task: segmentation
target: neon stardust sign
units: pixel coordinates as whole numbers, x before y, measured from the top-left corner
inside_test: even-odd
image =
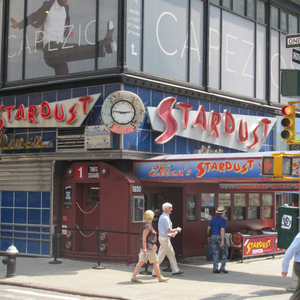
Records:
[[[218,145],[245,151],[257,150],[267,138],[276,120],[275,118],[269,118],[254,116],[234,115],[225,109],[223,114],[216,111],[206,112],[203,106],[199,106],[198,111],[192,111],[193,104],[181,102],[177,104],[177,109],[172,109],[177,100],[173,97],[168,97],[161,101],[157,108],[148,107],[149,116],[153,130],[164,132],[154,141],[158,144],[163,144],[169,141],[176,135]]]
[[[23,104],[17,107],[17,110],[15,105],[5,106],[0,105],[0,130],[4,127],[10,128],[27,127],[70,127],[79,127],[96,102],[100,95],[101,94],[94,94],[96,95],[80,97],[52,103],[48,103],[47,101],[42,101],[40,105],[30,105],[26,109]]]

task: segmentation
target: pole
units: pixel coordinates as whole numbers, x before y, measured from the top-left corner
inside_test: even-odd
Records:
[[[106,268],[102,266],[101,265],[100,250],[100,230],[97,230],[97,256],[98,265],[93,267],[93,269],[100,270],[102,270]]]
[[[54,250],[53,253],[54,256],[54,260],[49,262],[49,264],[61,264],[62,262],[57,260],[58,254],[58,244],[59,246],[58,239],[58,228],[55,224],[54,228],[54,232],[53,245]]]

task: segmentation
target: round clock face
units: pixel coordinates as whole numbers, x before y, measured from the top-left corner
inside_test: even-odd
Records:
[[[135,115],[135,109],[133,105],[129,102],[124,100],[121,100],[112,105],[111,115],[112,117],[115,122],[122,125],[129,124],[134,119]]]
[[[119,134],[127,134],[132,132],[136,130],[140,126],[145,114],[145,108],[143,103],[139,96],[131,92],[127,91],[118,91],[111,94],[104,100],[101,112],[102,122],[113,132]]]

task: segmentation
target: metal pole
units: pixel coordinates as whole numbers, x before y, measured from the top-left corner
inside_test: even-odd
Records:
[[[57,251],[58,253],[58,228],[55,224],[54,229],[54,237],[53,242],[54,252],[53,250],[54,254],[54,260],[49,262],[49,264],[61,264],[62,262],[57,260],[58,255]]]
[[[100,270],[102,270],[106,268],[102,266],[101,265],[100,249],[100,230],[97,230],[97,256],[98,265],[93,267],[93,269]]]

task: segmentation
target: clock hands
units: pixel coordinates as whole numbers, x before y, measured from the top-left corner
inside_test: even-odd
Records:
[[[114,113],[118,113],[123,114],[132,113],[132,111],[121,111],[113,110]]]

